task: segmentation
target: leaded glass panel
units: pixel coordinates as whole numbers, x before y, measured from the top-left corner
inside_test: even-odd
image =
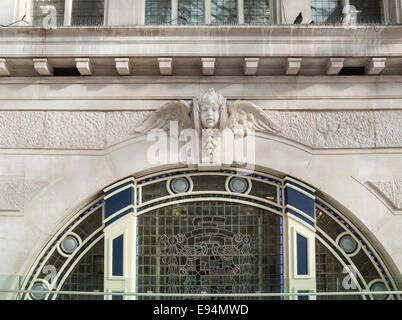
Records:
[[[84,240],[89,236],[96,230],[101,227],[102,227],[102,208],[98,208],[95,212],[92,213],[88,216],[79,224],[73,229],[73,232],[77,234],[83,240]]]
[[[209,175],[201,175],[197,176],[192,176],[191,178],[193,182],[193,191],[204,191],[208,190],[221,191],[226,191],[225,187],[225,183],[227,179],[227,176],[213,175],[215,176]]]
[[[332,254],[330,250],[317,239],[315,243],[316,249],[316,278],[317,292],[334,292],[351,291],[343,289],[343,281],[346,275],[343,271],[343,267],[339,260]],[[343,296],[340,295],[336,296],[317,296],[317,300],[361,300],[363,297],[358,295],[354,296]]]
[[[45,2],[41,1],[33,1],[32,11],[33,21],[33,26],[43,26],[43,19],[51,14],[52,6],[56,11],[56,16],[57,20],[56,25],[59,26],[63,26],[64,22],[65,6],[65,0],[50,0]]]
[[[318,209],[316,211],[316,220],[317,226],[323,230],[326,234],[332,238],[332,240],[336,240],[337,236],[341,233],[345,231],[340,224],[336,222],[332,217]]]
[[[104,21],[104,0],[74,0],[72,4],[72,11],[71,24],[74,26],[99,26],[103,25]]]
[[[166,293],[236,293],[281,292],[282,260],[282,225],[280,216],[248,205],[215,201],[201,201],[189,203],[172,205],[138,216],[137,239],[137,277],[138,292]]]
[[[211,0],[211,24],[237,24],[237,0]]]
[[[142,187],[142,201],[143,203],[154,199],[169,195],[166,185],[166,181],[161,181],[163,182],[159,182],[147,185]]]
[[[269,200],[274,202],[278,202],[277,195],[277,187],[273,185],[253,180],[252,181],[252,186],[251,190],[249,194],[263,199],[265,200]]]
[[[360,249],[351,259],[356,266],[359,271],[364,279],[368,283],[373,280],[377,279],[381,276],[377,270],[367,255],[364,251],[365,250]]]
[[[204,0],[179,0],[178,5],[178,24],[204,24]]]
[[[318,24],[325,23],[341,23],[343,16],[342,12],[343,8],[343,0],[311,0],[311,16],[313,21]]]
[[[265,24],[270,23],[270,15],[269,0],[244,0],[244,22],[247,24]]]
[[[97,291],[102,292],[104,287],[104,240],[102,239],[90,249],[75,267],[62,286],[61,291]],[[105,298],[101,295],[57,295],[57,300],[102,300]]]
[[[146,0],[145,17],[145,23],[148,24],[154,24],[156,25],[161,24],[165,24],[171,22],[171,0]]]
[[[384,19],[383,14],[383,0],[350,0],[350,5],[355,6],[357,10],[361,11],[357,17],[357,23],[382,23]]]

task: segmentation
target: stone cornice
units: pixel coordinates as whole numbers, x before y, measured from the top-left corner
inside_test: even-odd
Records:
[[[182,26],[138,26],[134,27],[62,27],[54,29],[32,28],[0,28],[0,57],[46,57],[89,56],[97,57],[122,56],[198,56],[263,56],[280,57],[284,56],[297,57],[320,57],[335,56],[339,57],[360,56],[396,57],[401,56],[402,48],[402,26],[359,26],[352,29],[348,29],[341,26]]]

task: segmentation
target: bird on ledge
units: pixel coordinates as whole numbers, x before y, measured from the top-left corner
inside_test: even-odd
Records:
[[[300,12],[298,16],[296,18],[293,24],[301,24],[301,23],[303,20],[302,12]]]

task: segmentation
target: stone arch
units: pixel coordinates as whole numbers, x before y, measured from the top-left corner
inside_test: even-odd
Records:
[[[144,175],[146,171],[159,172],[168,169],[169,166],[165,165],[157,169],[154,168],[145,170],[141,173],[134,175],[134,178],[136,178]],[[392,263],[388,262],[392,261],[387,255],[386,250],[382,251],[381,247],[379,253],[386,263],[386,264],[392,268]],[[286,175],[279,173],[275,170],[268,170],[266,169],[263,171],[264,173],[275,172],[278,177],[278,175],[285,179]],[[335,203],[336,202],[332,202],[332,198],[328,196],[321,192],[319,192],[320,196],[324,198],[331,203]],[[354,222],[358,220],[356,219],[355,219],[346,208],[342,206],[342,209],[346,209],[347,211],[346,216],[352,220]],[[368,234],[369,240],[371,240],[372,241],[374,237],[370,236],[370,233],[365,233],[366,237]],[[303,185],[306,182],[298,179],[294,179]],[[364,228],[363,224],[358,226],[360,230],[360,227]],[[395,271],[396,270],[392,270],[393,275]],[[261,166],[258,166],[259,169],[261,169]],[[128,179],[123,179],[123,181],[127,180]],[[341,208],[339,207],[337,206],[337,208]],[[359,220],[357,223],[359,224]],[[377,241],[375,244],[377,245]],[[108,188],[104,189],[107,190]]]

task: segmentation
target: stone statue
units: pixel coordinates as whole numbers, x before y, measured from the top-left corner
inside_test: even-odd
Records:
[[[209,89],[197,98],[193,99],[192,107],[184,101],[178,101],[166,103],[152,114],[136,131],[142,133],[146,133],[152,130],[161,130],[169,133],[170,138],[181,134],[186,128],[186,135],[190,129],[192,134],[200,139],[196,144],[200,143],[201,147],[202,163],[212,163],[223,154],[227,154],[231,141],[250,138],[253,136],[255,131],[274,134],[278,134],[280,130],[268,114],[264,112],[261,108],[250,102],[238,100],[228,106],[225,98],[213,89]],[[175,122],[173,127],[171,122]],[[234,147],[240,149],[242,147]]]
[[[280,132],[279,128],[267,113],[264,112],[261,108],[250,102],[239,100],[234,102],[228,106],[225,98],[213,89],[210,89],[193,100],[193,107],[184,101],[178,101],[166,103],[153,113],[136,131],[142,133],[146,133],[153,129],[157,129],[169,131],[169,126],[171,121],[177,121],[179,126],[179,130],[187,128],[193,128],[199,132],[204,129],[217,129],[221,130],[230,129],[235,135],[244,136],[253,131],[275,134]]]

